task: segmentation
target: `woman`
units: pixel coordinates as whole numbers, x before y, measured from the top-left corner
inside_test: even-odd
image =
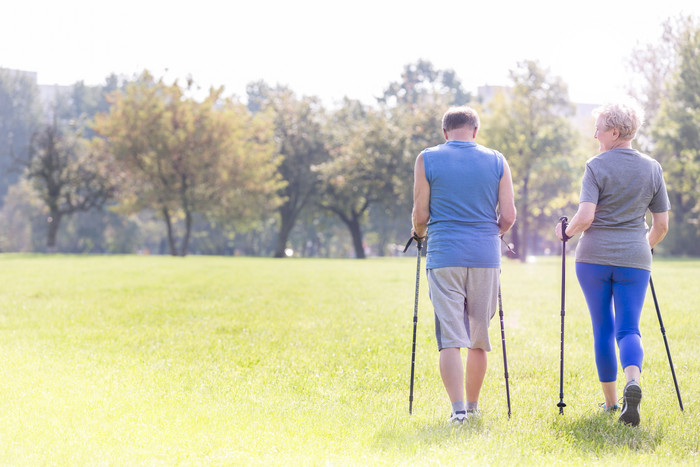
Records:
[[[583,232],[576,250],[576,273],[588,306],[592,321],[596,364],[605,400],[605,411],[618,411],[616,383],[617,373],[616,341],[619,348],[620,361],[626,379],[619,421],[634,426],[640,422],[639,405],[642,395],[640,382],[643,354],[639,324],[641,312],[650,276],[653,249],[664,237],[668,229],[668,211],[670,207],[660,163],[632,148],[631,143],[643,121],[642,112],[629,105],[609,104],[596,110],[595,138],[599,141],[600,153],[587,161],[582,182],[579,209],[563,233],[561,222],[556,227],[556,235],[563,241]],[[648,233],[645,220],[647,209],[651,212],[652,225]]]

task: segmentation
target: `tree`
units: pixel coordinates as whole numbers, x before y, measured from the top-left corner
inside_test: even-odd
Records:
[[[274,254],[275,257],[284,257],[290,235],[302,211],[318,197],[319,182],[318,173],[312,170],[313,166],[321,163],[328,159],[322,126],[325,118],[324,111],[318,99],[310,97],[298,99],[289,88],[281,86],[272,89],[262,81],[248,86],[248,95],[249,107],[257,111],[270,110],[274,116],[275,139],[278,153],[282,159],[278,170],[286,184],[279,194],[284,200],[278,209],[280,221]]]
[[[669,82],[678,66],[680,58],[679,50],[684,32],[696,27],[693,17],[680,16],[676,18],[669,18],[663,24],[663,32],[660,40],[650,44],[641,45],[634,50],[628,61],[628,66],[637,76],[637,80],[631,82],[627,92],[644,108],[646,124],[641,128],[636,139],[644,151],[652,152],[655,148],[651,129],[655,124],[655,120],[661,108],[662,103],[669,99]]]
[[[380,103],[389,104],[400,103],[416,105],[425,102],[426,97],[432,98],[437,95],[446,96],[448,104],[455,105],[462,105],[468,103],[471,99],[470,94],[463,90],[461,82],[454,71],[450,69],[444,70],[436,70],[430,61],[420,59],[415,63],[405,65],[400,81],[392,82],[385,90],[382,97],[378,99]]]
[[[574,182],[576,170],[581,170],[581,166],[577,164],[575,145],[578,139],[568,118],[573,112],[573,107],[569,100],[567,87],[560,78],[551,76],[534,61],[523,61],[509,73],[514,84],[510,92],[498,95],[491,103],[489,112],[483,115],[484,122],[480,138],[486,144],[497,149],[505,155],[512,170],[518,213],[518,221],[512,230],[513,244],[522,261],[526,260],[530,244],[535,243],[530,229],[534,217],[543,214],[551,216],[555,207],[561,208],[570,203],[575,195],[571,189]]]
[[[48,229],[46,245],[49,252],[56,251],[56,240],[59,227],[63,217],[74,213],[102,207],[115,193],[115,185],[110,181],[108,165],[89,148],[86,140],[64,128],[55,120],[51,123],[45,125],[33,134],[26,164],[26,175],[48,209]]]
[[[362,226],[370,206],[375,203],[394,196],[396,174],[400,171],[405,161],[403,151],[398,150],[393,141],[397,131],[396,126],[379,110],[368,107],[357,101],[345,98],[341,108],[334,112],[328,122],[330,160],[315,167],[322,181],[320,206],[336,215],[346,226],[351,234],[355,256],[360,259],[365,258],[365,246],[363,241]]]
[[[268,114],[262,113],[252,116],[243,104],[222,97],[223,89],[211,89],[208,96],[200,102],[186,95],[192,84],[183,89],[177,82],[168,85],[145,72],[138,80],[127,85],[124,91],[112,93],[110,112],[96,116],[95,130],[103,139],[104,150],[112,156],[123,174],[121,199],[123,208],[129,213],[151,208],[160,215],[166,226],[169,249],[172,255],[187,255],[194,214],[200,213],[222,225],[235,226],[240,232],[248,229],[278,205],[280,200],[276,193],[283,185],[276,171],[280,160],[275,157],[272,136],[273,126]],[[183,225],[178,247],[176,230],[179,219]]]
[[[417,62],[405,65],[400,80],[389,84],[378,101],[380,110],[391,123],[392,132],[385,137],[390,139],[391,152],[398,162],[391,176],[391,186],[386,188],[388,195],[382,197],[369,208],[369,216],[379,256],[388,251],[388,246],[409,235],[411,222],[410,215],[412,207],[413,169],[416,157],[425,148],[442,143],[444,138],[441,132],[441,117],[450,105],[467,105],[471,98],[470,94],[464,91],[460,80],[454,71],[436,69],[428,60],[418,60]]]
[[[29,148],[31,136],[40,122],[40,109],[35,75],[28,73],[4,69],[0,69],[0,206],[9,186],[16,182],[20,175],[21,164],[17,164],[18,161],[25,162]]]
[[[377,252],[380,256],[389,251],[389,246],[399,243],[410,235],[411,213],[413,202],[413,171],[416,158],[424,149],[445,142],[441,129],[441,118],[450,105],[450,95],[433,93],[423,95],[416,104],[398,101],[394,106],[382,108],[394,131],[389,135],[391,150],[399,161],[391,178],[391,195],[382,197],[370,210],[370,219],[373,230],[376,234]]]
[[[667,82],[667,98],[662,100],[660,110],[651,130],[651,134],[656,143],[655,152],[664,169],[672,209],[671,214],[671,225],[666,243],[672,254],[683,254],[700,255],[700,245],[698,238],[700,231],[700,54],[700,23],[689,19],[681,23],[681,27],[676,33],[674,68],[670,78]]]
[[[26,178],[20,178],[20,180],[9,188],[0,211],[0,218],[2,222],[2,229],[0,229],[0,251],[25,252],[41,251],[45,247],[46,241],[46,207]]]
[[[54,104],[57,112],[60,118],[71,123],[71,124],[84,126],[83,130],[86,138],[90,139],[96,135],[89,124],[97,113],[105,113],[109,111],[110,103],[107,98],[109,94],[125,86],[125,82],[119,80],[116,75],[112,74],[105,79],[105,84],[97,86],[88,86],[82,81],[76,82],[72,87],[71,93],[64,98]]]

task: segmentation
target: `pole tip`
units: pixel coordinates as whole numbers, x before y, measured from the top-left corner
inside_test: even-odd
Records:
[[[563,401],[560,401],[557,405],[558,408],[559,406],[559,414],[563,414],[564,412],[563,408],[567,406],[566,405]]]

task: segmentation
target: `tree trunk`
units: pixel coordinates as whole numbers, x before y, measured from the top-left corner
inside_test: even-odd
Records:
[[[174,236],[173,230],[172,223],[168,209],[164,207],[162,211],[166,225],[168,238],[169,249],[172,256],[177,256],[177,251]]]
[[[362,234],[359,219],[360,216],[353,213],[352,218],[348,220],[347,225],[350,231],[353,241],[353,245],[357,259],[366,259],[362,238]]]
[[[188,246],[191,233],[192,220],[192,216],[190,211],[185,211],[185,233],[183,237],[181,246],[180,255],[184,257],[188,254]]]
[[[386,236],[382,235],[379,239],[377,246],[378,250],[377,251],[377,256],[382,257],[386,256],[385,255],[386,246],[387,246]]]
[[[520,243],[518,252],[521,262],[526,262],[528,253],[528,235],[529,225],[528,218],[529,204],[528,195],[529,197],[528,181],[529,177],[527,176],[523,180],[522,201],[522,214],[518,215],[521,220],[521,232]]]
[[[511,229],[510,232],[512,247],[514,254],[509,252],[506,254],[512,254],[511,258],[521,258],[520,251],[520,241],[519,228],[519,224],[520,223],[516,222]]]
[[[281,258],[286,256],[285,252],[289,237],[296,221],[296,216],[291,209],[280,209],[280,215],[281,223],[274,254],[274,257]]]
[[[55,209],[50,209],[50,216],[48,220],[47,247],[47,252],[52,253],[57,253],[57,234],[59,227],[62,215],[59,211]]]
[[[352,211],[348,217],[346,214],[335,208],[325,207],[336,214],[348,228],[352,237],[353,245],[357,259],[366,259],[362,238],[360,219],[367,207],[367,203],[364,208],[360,209],[359,212]]]

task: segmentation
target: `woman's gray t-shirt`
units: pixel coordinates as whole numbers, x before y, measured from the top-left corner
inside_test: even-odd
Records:
[[[647,237],[646,212],[658,213],[670,210],[670,205],[660,164],[652,158],[633,149],[616,148],[602,153],[588,160],[585,168],[579,202],[590,202],[596,204],[595,216],[591,225],[583,234],[576,249],[576,262],[636,268],[650,270],[652,259]]]

